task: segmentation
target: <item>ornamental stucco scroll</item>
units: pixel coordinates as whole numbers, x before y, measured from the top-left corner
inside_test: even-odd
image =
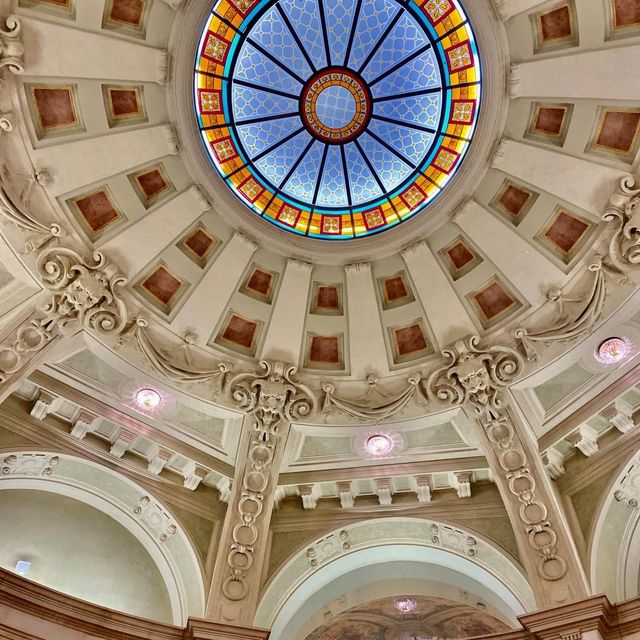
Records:
[[[523,359],[514,349],[504,346],[495,346],[481,349],[479,336],[470,336],[442,352],[448,363],[431,374],[427,382],[427,393],[430,398],[440,400],[454,406],[465,406],[481,426],[496,457],[503,478],[510,493],[516,500],[516,509],[528,543],[537,555],[536,569],[542,580],[558,581],[567,574],[567,562],[560,554],[557,547],[558,537],[549,517],[549,507],[538,490],[536,473],[527,458],[527,454],[508,410],[504,390],[522,374],[524,365]]]
[[[628,175],[621,180],[615,193],[611,196],[609,204],[602,217],[603,221],[611,223],[614,227],[614,233],[611,239],[609,249],[610,259],[618,269],[625,271],[640,264],[640,184],[634,176]]]
[[[327,418],[337,410],[361,421],[379,423],[401,413],[414,398],[421,395],[419,390],[420,376],[416,375],[408,378],[406,386],[399,392],[392,396],[379,388],[379,379],[370,374],[367,378],[367,389],[363,397],[357,398],[347,398],[337,394],[335,384],[328,382],[323,382],[321,386],[324,396],[322,412]]]
[[[295,378],[297,368],[293,365],[280,362],[260,361],[261,372],[242,373],[231,378],[226,390],[230,401],[252,419],[247,458],[241,481],[240,494],[235,502],[237,510],[231,535],[232,540],[226,559],[228,573],[222,584],[222,590],[225,597],[233,602],[243,600],[249,592],[249,576],[263,523],[267,516],[265,512],[265,498],[274,473],[274,460],[278,448],[281,444],[281,429],[284,424],[307,417],[315,412],[317,405],[316,397],[310,389]]]
[[[120,333],[126,325],[127,310],[121,295],[121,289],[126,283],[125,279],[103,254],[97,252],[87,259],[73,249],[64,247],[46,247],[39,255],[36,262],[36,269],[44,288],[50,295],[47,301],[21,325],[17,329],[11,342],[0,347],[0,382],[6,379],[8,375],[18,372],[31,358],[57,337],[72,328],[82,328],[105,335]]]

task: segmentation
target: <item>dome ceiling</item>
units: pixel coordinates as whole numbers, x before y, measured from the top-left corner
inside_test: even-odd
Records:
[[[215,4],[203,30],[196,62],[195,89],[197,123],[210,160],[230,188],[247,207],[281,229],[318,239],[348,239],[381,232],[425,210],[438,196],[459,168],[474,132],[481,94],[480,60],[473,32],[467,17],[457,0],[400,3],[395,0],[324,0],[219,1]]]

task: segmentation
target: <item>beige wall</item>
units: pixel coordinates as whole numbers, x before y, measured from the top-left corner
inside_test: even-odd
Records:
[[[162,576],[147,552],[134,536],[112,518],[92,507],[68,497],[34,490],[11,489],[0,491],[0,567],[13,570],[18,559],[31,560],[32,566],[27,577],[44,585],[84,600],[117,610],[164,622],[171,622],[171,607]]]

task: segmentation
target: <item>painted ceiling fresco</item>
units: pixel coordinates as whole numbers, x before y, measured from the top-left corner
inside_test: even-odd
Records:
[[[204,25],[195,67],[194,96],[198,126],[210,160],[235,195],[254,212],[283,229],[314,238],[345,239],[369,235],[388,229],[428,208],[459,169],[475,129],[481,94],[480,59],[472,29],[459,0],[218,0]]]
[[[353,608],[342,613],[326,623],[307,636],[306,640],[447,640],[498,633],[510,630],[506,624],[483,610],[444,598],[413,596],[416,606],[410,613],[403,614],[395,608],[393,598],[380,599]]]

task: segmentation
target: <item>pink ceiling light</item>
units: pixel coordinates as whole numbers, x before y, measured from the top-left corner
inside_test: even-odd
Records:
[[[382,434],[377,434],[369,437],[366,441],[365,447],[368,453],[374,456],[381,456],[389,454],[392,450],[394,446],[394,442],[389,436]]]
[[[631,353],[631,346],[625,338],[613,337],[606,340],[600,344],[596,352],[596,356],[599,361],[605,364],[614,364],[622,361]]]
[[[141,388],[134,393],[134,401],[137,407],[145,411],[151,412],[160,408],[163,403],[163,397],[157,390],[150,388]]]
[[[415,600],[409,597],[401,598],[395,600],[394,605],[397,610],[404,614],[409,613],[415,609],[417,604]]]

